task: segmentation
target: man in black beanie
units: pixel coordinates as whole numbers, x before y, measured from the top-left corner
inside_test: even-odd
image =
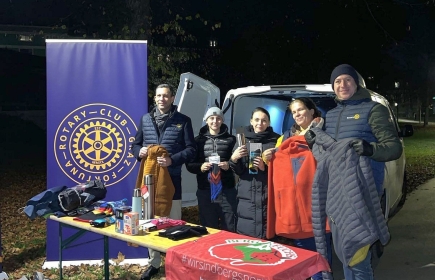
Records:
[[[359,200],[355,206],[363,215],[371,216],[373,221],[379,228],[384,227],[386,231],[381,231],[371,237],[379,239],[373,243],[362,240],[353,240],[349,242],[342,238],[348,233],[342,232],[346,225],[340,222],[345,220],[342,216],[334,217],[334,221],[329,218],[328,222],[333,236],[335,250],[343,264],[345,280],[373,280],[373,269],[371,263],[371,257],[380,257],[382,245],[379,240],[387,241],[390,237],[381,209],[379,199],[384,192],[383,183],[385,162],[397,159],[401,156],[403,149],[399,138],[387,108],[379,103],[372,101],[370,92],[360,84],[358,72],[349,64],[341,64],[332,71],[330,81],[336,95],[335,100],[338,106],[327,112],[325,119],[325,132],[337,141],[353,138],[348,144],[359,156],[368,157],[376,188],[379,197],[371,197],[366,200]],[[308,144],[315,142],[315,134],[310,131],[305,134]],[[320,234],[315,233],[318,249],[321,254],[323,241]],[[370,213],[368,205],[374,205],[377,213],[375,217]],[[331,279],[331,275],[324,272],[324,279]],[[346,215],[346,208],[341,214]],[[357,234],[356,239],[361,238]],[[335,203],[331,200],[330,204]]]
[[[354,79],[356,85],[360,84],[359,83],[358,73],[356,71],[351,65],[347,64],[341,64],[334,69],[331,74],[330,81],[331,84],[333,89],[334,89],[334,85],[335,79],[341,75],[346,74],[350,76]]]

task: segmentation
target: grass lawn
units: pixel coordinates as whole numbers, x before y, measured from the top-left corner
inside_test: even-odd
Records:
[[[415,131],[413,136],[411,137],[404,138],[405,146],[405,150],[408,162],[414,164],[417,162],[419,157],[426,157],[435,156],[435,127],[430,126],[425,128],[421,127],[415,127]]]
[[[407,179],[408,191],[411,191],[421,184],[430,179],[435,177],[435,126],[430,126],[424,127],[418,124],[414,126],[414,136],[404,138],[405,147]]]

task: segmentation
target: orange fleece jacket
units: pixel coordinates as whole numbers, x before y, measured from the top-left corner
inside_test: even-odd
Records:
[[[269,165],[268,174],[268,199],[267,228],[266,237],[269,239],[277,235],[293,239],[300,239],[313,237],[312,216],[312,188],[313,180],[316,169],[316,162],[314,157],[307,144],[303,135],[293,136],[284,141],[274,155]]]
[[[172,202],[175,191],[175,187],[174,186],[167,167],[162,167],[158,165],[157,161],[157,157],[165,157],[169,156],[169,155],[165,148],[161,146],[157,145],[153,145],[148,148],[148,155],[146,159],[141,161],[140,169],[138,173],[136,184],[136,188],[141,188],[144,183],[144,176],[150,174],[154,175],[154,214],[161,217],[165,217],[169,216],[172,206]]]

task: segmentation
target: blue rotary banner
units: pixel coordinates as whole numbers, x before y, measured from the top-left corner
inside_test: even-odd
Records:
[[[47,75],[47,188],[62,186],[71,187],[90,180],[100,179],[106,181],[107,193],[105,201],[115,201],[127,198],[130,205],[139,165],[129,150],[137,129],[136,123],[147,110],[147,41],[64,40],[46,40]],[[63,254],[63,260],[100,260],[103,256],[103,243],[99,235],[88,233],[73,243]],[[147,257],[147,249],[128,247],[126,242],[109,239],[110,258],[116,258],[119,251],[128,259]],[[58,223],[48,220],[47,225],[47,262],[59,260]],[[70,235],[76,231],[64,230],[63,237]]]

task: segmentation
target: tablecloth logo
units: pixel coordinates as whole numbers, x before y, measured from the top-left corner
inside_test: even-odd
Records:
[[[229,261],[230,264],[236,266],[248,265],[263,266],[270,266],[282,264],[283,262],[296,259],[298,257],[296,253],[289,248],[273,242],[249,239],[227,239],[224,244],[215,245],[209,248],[210,255],[219,259]]]
[[[67,115],[58,126],[54,139],[54,155],[59,166],[66,176],[75,182],[80,183],[86,181],[98,179],[104,180],[107,186],[117,183],[125,178],[132,170],[137,162],[130,150],[130,146],[134,139],[134,135],[137,129],[136,125],[128,115],[118,108],[111,105],[96,103],[85,105],[74,110]]]

